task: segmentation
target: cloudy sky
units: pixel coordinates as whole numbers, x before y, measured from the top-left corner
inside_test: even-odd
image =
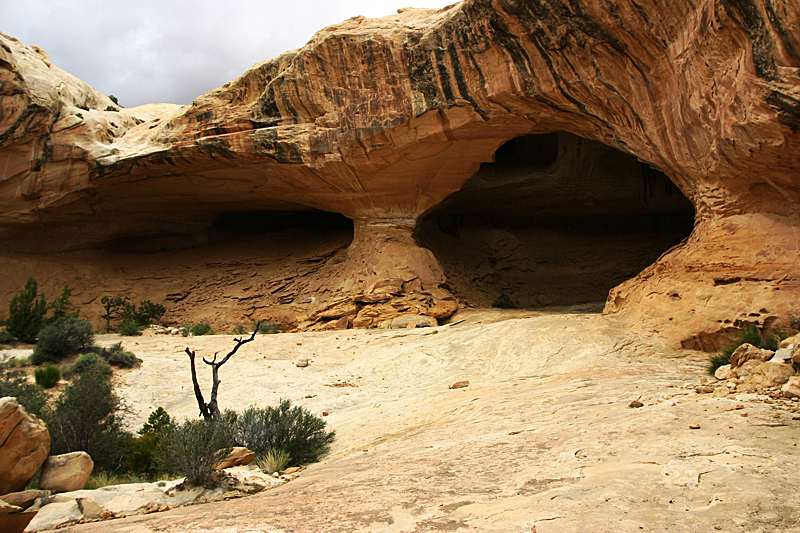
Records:
[[[272,58],[289,49],[301,47],[320,29],[354,16],[380,17],[394,13],[401,7],[443,7],[457,0],[280,0],[1,0],[0,5],[0,31],[16,38],[26,45],[37,45],[46,51],[54,64],[87,82],[101,92],[117,96],[121,105],[128,107],[153,102],[188,104],[197,96],[217,87],[241,74],[257,62]]]

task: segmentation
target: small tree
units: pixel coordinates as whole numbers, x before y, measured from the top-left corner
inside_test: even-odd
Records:
[[[260,323],[256,323],[254,330],[249,338],[237,338],[233,340],[237,343],[234,347],[221,361],[217,362],[217,352],[211,362],[203,358],[203,362],[212,367],[212,388],[210,401],[206,404],[196,376],[195,361],[195,352],[186,347],[185,351],[189,357],[190,361],[191,377],[196,398],[201,414],[205,419],[209,419],[219,417],[220,413],[217,402],[217,397],[220,381],[218,373],[220,367],[226,363],[236,352],[240,346],[253,340],[259,328]]]
[[[48,308],[44,295],[38,295],[38,285],[36,280],[30,277],[21,292],[12,298],[9,308],[9,318],[6,324],[6,330],[17,339],[27,343],[34,343],[44,324],[44,316]]]
[[[105,314],[100,316],[106,320],[106,331],[110,331],[111,329],[110,323],[112,319],[116,319],[125,308],[126,301],[120,296],[109,297],[108,295],[101,298],[101,303],[105,310]]]
[[[60,318],[68,317],[77,318],[78,314],[70,300],[72,293],[74,289],[65,284],[63,288],[61,296],[49,303],[48,308],[52,313],[45,322],[48,324],[52,323]]]

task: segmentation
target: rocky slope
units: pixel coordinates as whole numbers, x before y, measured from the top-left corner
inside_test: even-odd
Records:
[[[359,330],[257,336],[220,369],[220,407],[241,410],[252,404],[266,407],[285,397],[321,416],[338,433],[330,455],[283,486],[239,500],[176,508],[169,511],[70,527],[69,532],[337,532],[346,531],[398,533],[452,531],[567,533],[600,532],[701,532],[794,533],[800,523],[797,441],[800,418],[800,402],[729,390],[723,381],[713,385],[725,395],[697,393],[708,359],[701,354],[668,350],[657,339],[634,334],[619,317],[590,314],[541,314],[517,311],[492,311],[449,326],[405,331]],[[188,345],[200,355],[226,352],[232,345],[231,335],[184,338],[155,335],[136,338],[103,337],[102,344],[121,340],[143,360],[141,367],[115,374],[115,389],[122,398],[131,428],[137,429],[157,405],[178,417],[198,416],[184,348]],[[208,368],[198,368],[202,388],[210,386]],[[467,387],[449,388],[459,381],[469,381]],[[308,367],[295,366],[299,359],[309,359]]]
[[[544,289],[520,292],[521,305],[544,305],[566,289],[550,274],[573,265],[573,278],[609,289],[606,312],[619,314],[644,331],[667,331],[675,345],[714,350],[744,321],[786,326],[798,311],[798,170],[800,166],[800,6],[789,1],[632,2],[468,0],[440,10],[408,10],[380,19],[355,18],[319,31],[305,47],[257,65],[237,79],[183,107],[162,104],[117,110],[106,97],[51,64],[43,52],[0,35],[0,244],[8,275],[1,282],[2,304],[34,273],[54,293],[64,281],[76,286],[88,315],[99,314],[99,295],[115,292],[177,303],[171,310],[174,321],[210,319],[226,325],[254,317],[283,317],[305,327],[369,325],[399,313],[447,315],[430,309],[451,308],[453,286],[463,303],[484,304],[492,295],[540,284]],[[483,213],[486,222],[456,245],[472,253],[489,250],[472,262],[480,271],[458,273],[420,243],[438,240],[424,234],[423,216],[461,188],[511,139],[559,132],[604,145],[643,163],[640,180],[646,191],[652,172],[673,183],[691,204],[694,226],[669,236],[645,233],[637,242],[657,241],[656,249],[618,243],[612,239],[627,215],[659,217],[659,208],[642,214],[613,193],[614,166],[598,172],[597,150],[578,155],[557,137],[556,158],[540,157],[539,167],[498,176],[508,187],[489,187],[496,200],[527,198],[533,203],[516,202],[524,220],[505,224],[525,250],[500,255],[515,258],[510,277],[497,262],[496,212]],[[295,249],[329,229],[332,221],[316,212],[337,213],[353,221],[349,246],[327,255]],[[273,298],[286,284],[266,288],[283,267],[261,267],[258,257],[293,256],[286,264],[312,260],[316,267],[287,274],[299,287],[292,297]],[[543,239],[525,229],[542,227],[541,205],[532,201],[534,190],[550,191],[566,222],[547,227],[557,235]],[[316,225],[294,224],[288,249],[270,243],[287,231],[268,222],[287,210],[322,217]],[[204,274],[194,286],[187,279],[216,269],[228,254],[249,257],[221,284]],[[610,209],[599,213],[585,203],[570,210],[574,196],[557,194],[575,180],[586,184],[577,195]],[[589,265],[581,251],[587,228],[607,227]],[[217,234],[232,248],[224,254],[180,251],[212,245]],[[575,242],[577,261],[552,259],[564,242]],[[570,303],[597,298],[597,290],[574,289]],[[158,274],[159,283],[141,287],[141,267]],[[604,273],[603,255],[631,256]],[[199,304],[179,307],[180,295],[193,293]],[[534,143],[537,154],[551,149],[547,135]],[[530,252],[541,242],[553,251],[541,258]],[[456,290],[478,279],[479,294]],[[253,232],[264,240],[256,244],[238,238]],[[618,174],[634,178],[629,162]],[[599,217],[617,217],[613,224],[597,223]],[[85,279],[89,263],[98,274]],[[627,225],[650,227],[636,218]],[[638,274],[642,265],[667,252]]]

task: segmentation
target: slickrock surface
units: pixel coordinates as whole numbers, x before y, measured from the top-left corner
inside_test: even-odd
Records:
[[[160,104],[118,110],[108,98],[51,64],[44,52],[0,35],[0,247],[8,274],[0,282],[0,310],[31,273],[48,280],[44,287],[54,292],[66,281],[79,289],[87,316],[100,315],[100,290],[172,301],[175,322],[211,317],[226,325],[253,316],[286,315],[293,324],[311,328],[371,324],[407,312],[421,314],[477,279],[477,301],[530,285],[558,285],[551,272],[572,268],[576,280],[603,272],[603,249],[623,264],[600,276],[607,312],[627,317],[639,330],[667,332],[672,345],[715,350],[741,322],[788,322],[798,311],[798,184],[800,164],[800,6],[795,2],[721,0],[642,2],[468,0],[440,10],[407,10],[378,20],[356,17],[318,32],[306,46],[257,65],[238,78],[184,106]],[[511,185],[499,199],[526,197],[525,186],[542,181],[562,219],[542,220],[538,204],[528,204],[525,216],[498,242],[491,209],[477,236],[455,234],[463,251],[487,246],[485,267],[462,275],[447,271],[433,252],[419,247],[420,217],[462,188],[509,139],[560,132],[605,145],[647,164],[618,174],[640,177],[644,193],[631,210],[606,189],[611,178],[591,148],[576,151],[568,141],[524,175],[505,174]],[[314,271],[301,280],[302,291],[275,304],[272,290],[246,283],[260,262],[251,258],[228,284],[214,280],[192,285],[193,273],[209,266],[201,258],[185,263],[186,270],[167,267],[186,259],[181,249],[231,241],[254,230],[272,240],[275,212],[307,213],[310,209],[339,214],[353,221],[348,249],[318,259]],[[692,231],[657,237],[659,250],[600,240],[599,264],[587,265],[556,253],[537,255],[529,233],[517,237],[515,229],[535,228],[556,232],[549,245],[584,239],[605,228],[604,236],[662,226],[658,209],[645,221],[637,208],[648,205],[650,176],[655,174],[671,181],[692,204],[695,218]],[[583,197],[610,209],[598,211],[583,203],[562,202],[556,192],[574,179],[588,184]],[[217,291],[230,308],[177,305],[188,291],[202,301]],[[521,305],[547,305],[561,289],[520,292]],[[134,263],[161,272],[159,285],[140,290]],[[345,219],[313,212],[318,229],[349,223]],[[598,298],[578,287],[566,305]],[[85,261],[96,263],[99,276],[85,277]],[[537,153],[548,151],[549,141],[536,136]],[[271,260],[281,250],[268,244],[262,256]],[[295,235],[296,246],[315,235]],[[242,240],[237,253],[251,248]],[[440,218],[432,226],[447,229]]]
[[[174,509],[161,513],[70,527],[69,532],[342,532],[466,531],[559,533],[612,532],[800,532],[800,482],[797,477],[800,404],[751,394],[718,397],[693,390],[705,373],[707,358],[694,352],[675,353],[628,330],[618,318],[589,314],[527,316],[519,311],[475,315],[455,326],[403,331],[363,331],[263,335],[247,345],[221,369],[220,406],[241,409],[250,404],[267,405],[286,397],[325,417],[338,436],[330,455],[286,485],[240,500]],[[217,336],[182,339],[154,336],[123,341],[144,360],[142,367],[119,375],[117,385],[136,428],[156,405],[182,417],[198,415],[191,390],[185,344],[202,353],[225,352],[232,337]],[[210,377],[199,369],[200,383],[207,388]],[[308,357],[308,367],[297,368],[294,361]],[[457,381],[469,381],[469,386],[449,389]],[[637,399],[643,407],[629,407]]]

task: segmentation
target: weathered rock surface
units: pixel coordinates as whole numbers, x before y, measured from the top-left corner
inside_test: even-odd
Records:
[[[356,17],[318,32],[306,46],[257,65],[223,87],[197,98],[190,107],[164,104],[118,109],[106,97],[51,64],[42,51],[0,35],[0,246],[6,273],[0,287],[0,310],[31,273],[55,291],[67,281],[74,287],[87,316],[100,315],[99,295],[114,293],[168,303],[174,321],[208,318],[231,325],[258,315],[321,328],[337,317],[303,322],[334,301],[349,298],[361,308],[352,325],[371,326],[375,318],[363,312],[369,306],[398,304],[394,315],[424,312],[451,295],[448,286],[468,288],[458,294],[481,305],[504,290],[524,306],[600,299],[609,290],[605,311],[627,317],[639,330],[668,332],[684,347],[716,351],[744,322],[785,323],[799,313],[797,228],[800,219],[800,7],[794,2],[622,2],[612,4],[584,0],[569,3],[468,0],[440,10],[402,10],[381,20]],[[464,273],[443,267],[436,254],[419,246],[421,216],[461,189],[505,142],[526,135],[558,135],[538,138],[529,176],[494,172],[496,181],[465,202],[513,199],[520,215],[495,229],[496,211],[455,212],[431,223],[476,255]],[[315,240],[344,220],[340,245],[288,258],[271,237],[293,230],[292,249]],[[663,180],[673,183],[692,205],[664,211]],[[601,144],[629,156],[617,182]],[[372,304],[378,285],[403,280],[398,290]],[[662,232],[680,217],[693,216],[693,229]],[[565,207],[563,183],[586,184],[565,196],[575,201]],[[231,261],[214,243],[225,243],[242,261]],[[563,258],[556,251],[562,243],[577,243]],[[633,205],[619,191],[638,191]],[[581,247],[597,246],[589,263]],[[625,228],[627,244],[610,237]],[[134,253],[141,266],[126,270]],[[260,236],[265,249],[244,237]],[[71,257],[52,255],[64,251],[82,252]],[[206,253],[193,253],[185,248],[207,247]],[[317,212],[338,213],[354,222]]]
[[[241,467],[225,471],[230,475],[226,485],[211,489],[200,487],[182,488],[182,479],[166,482],[129,484],[109,486],[94,490],[79,490],[58,494],[48,500],[28,526],[26,531],[36,531],[52,529],[74,523],[156,512],[188,504],[212,502],[253,493],[285,483],[287,479],[276,479],[255,469]]]
[[[83,489],[91,475],[94,464],[88,453],[79,451],[48,457],[43,464],[39,482],[39,488],[59,493]]]
[[[796,474],[800,402],[734,391],[724,397],[694,393],[694,385],[707,374],[708,355],[667,350],[658,339],[635,334],[620,317],[591,314],[554,314],[510,310],[466,313],[459,324],[408,330],[371,329],[259,336],[222,369],[221,407],[273,405],[287,397],[317,414],[328,410],[327,424],[338,433],[330,454],[290,483],[246,498],[72,527],[70,533],[163,533],[248,531],[336,533],[354,531],[452,531],[565,533],[704,532],[792,532],[800,521],[800,508],[791,495],[800,494],[800,479]],[[186,340],[165,335],[135,338],[137,352],[148,364],[119,376],[117,391],[131,411],[131,428],[141,427],[155,404],[164,406],[174,417],[197,416],[196,400],[189,385],[182,389],[174,384],[174,367]],[[202,354],[228,350],[231,336],[193,338]],[[294,367],[294,360],[314,352],[314,364],[304,369]],[[324,386],[334,379],[347,380],[358,387]],[[449,390],[455,380],[470,380],[469,387]],[[634,398],[641,398],[642,408],[628,407]],[[117,337],[100,338],[100,342],[116,343]],[[257,375],[257,380],[225,378]]]
[[[0,399],[0,495],[23,490],[36,473],[49,454],[50,444],[50,436],[44,423],[36,417],[27,413],[17,402],[15,398],[5,397]]]

